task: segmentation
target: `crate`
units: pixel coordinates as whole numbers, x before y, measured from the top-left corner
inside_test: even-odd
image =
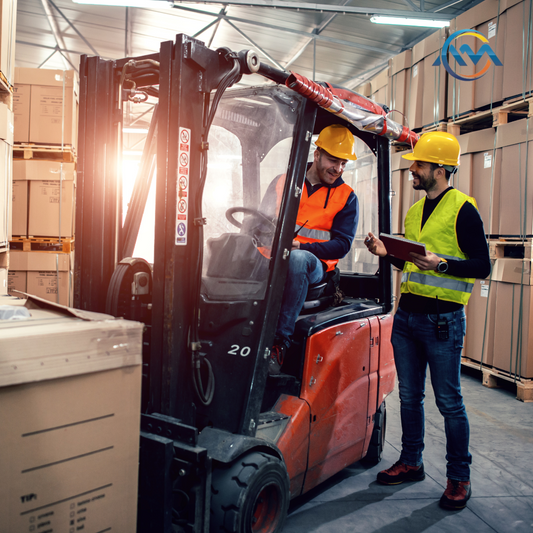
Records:
[[[478,110],[470,112],[460,118],[453,119],[448,122],[446,131],[456,136],[469,132],[497,126],[508,123],[510,118],[515,119],[528,118],[533,116],[533,97],[512,102],[507,102],[502,105],[484,110]]]
[[[10,244],[10,250],[18,250],[26,252],[34,251],[59,253],[69,253],[75,250],[75,238],[53,239],[54,238],[17,237],[12,237]]]
[[[529,379],[525,379],[501,370],[488,366],[462,356],[461,363],[463,366],[477,370],[482,373],[482,385],[488,388],[500,388],[502,384],[501,381],[514,384],[516,387],[516,399],[526,403],[533,402],[533,380]]]
[[[48,145],[44,144],[26,143],[16,143],[13,148],[13,159],[34,159],[55,160],[72,163],[77,161],[76,153],[72,145],[58,145],[52,144]]]

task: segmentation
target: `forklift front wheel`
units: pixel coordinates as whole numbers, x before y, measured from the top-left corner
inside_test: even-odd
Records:
[[[289,478],[285,467],[280,459],[261,452],[252,452],[240,458],[229,465],[224,465],[213,469],[212,482],[211,509],[211,532],[242,533],[277,533],[282,529],[286,516],[289,503]]]

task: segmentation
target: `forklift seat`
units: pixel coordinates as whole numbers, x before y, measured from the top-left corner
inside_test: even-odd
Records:
[[[340,271],[336,266],[333,271],[327,272],[323,280],[316,284],[313,284],[309,286],[308,290],[301,314],[305,314],[308,311],[315,311],[319,308],[327,307],[333,304],[335,299],[335,295],[340,284]]]

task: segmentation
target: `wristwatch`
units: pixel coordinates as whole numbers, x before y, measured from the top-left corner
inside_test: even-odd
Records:
[[[448,269],[448,265],[449,266],[446,260],[447,259],[440,258],[440,262],[438,264],[435,269],[435,272],[440,273],[446,273]]]

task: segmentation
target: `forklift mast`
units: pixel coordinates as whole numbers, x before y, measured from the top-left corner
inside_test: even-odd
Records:
[[[252,52],[234,53],[227,49],[211,50],[195,39],[179,34],[174,42],[163,42],[158,54],[110,61],[83,55],[80,68],[80,104],[74,305],[78,308],[141,320],[146,323],[142,402],[139,531],[171,532],[173,522],[187,531],[209,531],[209,499],[213,463],[227,464],[247,450],[257,450],[284,460],[275,442],[257,436],[260,417],[266,406],[267,368],[285,282],[299,201],[313,136],[332,123],[345,124],[356,137],[360,151],[358,170],[368,172],[368,193],[360,199],[361,217],[366,216],[372,230],[390,233],[390,139],[359,128],[283,85],[288,75],[259,63]],[[352,304],[342,316],[387,315],[392,308],[391,265],[378,259],[362,267],[360,234],[341,270],[341,289]],[[124,224],[120,175],[124,105],[150,97],[157,99],[135,187]],[[150,183],[156,173],[156,195],[153,266],[131,257]],[[257,72],[277,84],[225,91],[246,75]],[[268,203],[265,192],[275,179],[282,180],[283,193],[279,202]],[[339,323],[339,313],[330,312],[312,325],[323,329]],[[370,198],[380,208],[371,213]],[[176,507],[186,509],[176,519]]]

